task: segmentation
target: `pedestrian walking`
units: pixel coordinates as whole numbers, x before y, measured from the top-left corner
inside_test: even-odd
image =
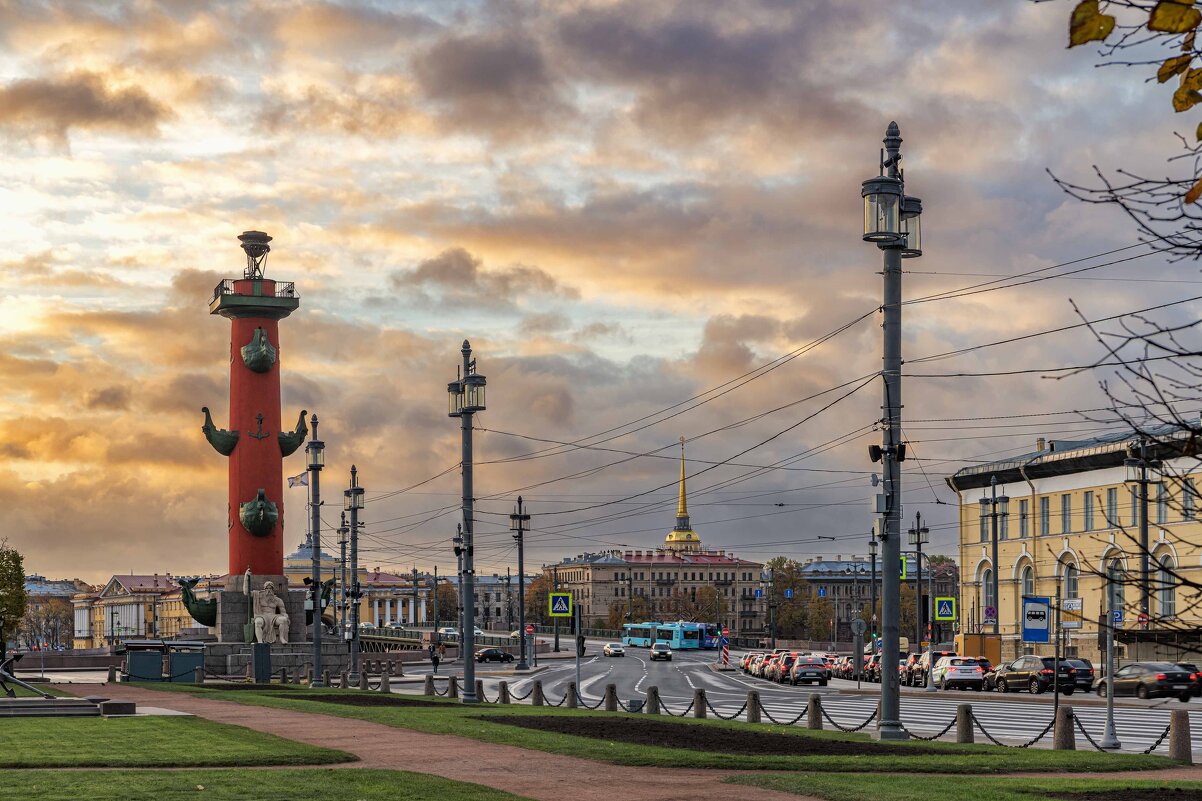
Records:
[[[432,643],[429,647],[429,651],[430,659],[434,673],[437,673],[438,667],[440,660],[440,656],[438,651]]]

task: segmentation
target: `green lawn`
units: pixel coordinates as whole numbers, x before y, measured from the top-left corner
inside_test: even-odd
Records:
[[[47,684],[40,684],[33,682],[27,682],[32,686],[43,691],[47,694],[60,697],[67,697],[68,693],[58,690]],[[23,688],[15,685],[9,685],[15,692],[15,697],[39,697],[38,695]]]
[[[112,718],[10,718],[0,721],[0,768],[81,767],[175,767],[330,764],[355,760],[353,756],[344,752],[316,747],[239,727],[191,717],[148,716]],[[0,791],[0,798],[18,797]]]
[[[1173,789],[1202,791],[1202,782],[1113,779],[1026,779],[987,777],[974,780],[968,789],[961,778],[937,776],[894,776],[887,778],[869,775],[777,774],[741,775],[726,778],[725,782],[818,797],[830,801],[913,801],[917,798],[936,798],[959,799],[969,793],[974,801],[1044,801],[1060,794],[1135,789],[1162,791]]]
[[[456,702],[441,701],[437,707],[415,707],[367,708],[327,704],[278,697],[274,691],[223,691],[213,684],[202,688],[176,684],[171,689],[196,692],[224,700],[359,719],[431,733],[457,735],[478,740],[625,765],[818,771],[929,772],[980,774],[1028,771],[1105,771],[1159,769],[1177,764],[1158,756],[1105,754],[1092,751],[1053,751],[1046,749],[1007,749],[986,745],[962,746],[950,743],[915,743],[915,747],[937,749],[939,754],[848,756],[805,756],[807,738],[815,737],[870,742],[867,734],[847,734],[831,731],[811,732],[799,727],[756,727],[798,737],[797,756],[760,755],[736,756],[730,754],[632,744],[503,725],[476,719],[481,715],[603,715],[607,713],[516,705],[505,706],[489,704],[466,707]],[[670,719],[663,714],[657,719],[683,726],[711,726],[747,731],[750,724],[712,720]],[[296,692],[345,694],[340,690],[309,690],[297,688]]]
[[[0,797],[30,801],[77,801],[81,799],[120,799],[124,801],[175,801],[179,799],[204,799],[208,801],[295,801],[302,798],[316,798],[322,801],[478,801],[485,798],[497,801],[521,801],[521,797],[493,789],[422,774],[389,770],[312,768],[257,771],[210,769],[175,771],[58,771],[36,770],[0,773]]]

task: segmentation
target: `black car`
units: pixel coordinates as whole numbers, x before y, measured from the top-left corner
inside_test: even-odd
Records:
[[[1067,664],[1074,669],[1074,678],[1077,689],[1088,693],[1093,687],[1095,676],[1095,672],[1091,662],[1089,660],[1076,658],[1066,658],[1061,661]]]
[[[475,660],[480,663],[492,661],[493,662],[512,662],[515,657],[511,654],[506,652],[499,648],[487,648],[478,650],[475,655]]]
[[[1142,699],[1158,697],[1177,697],[1184,702],[1188,702],[1192,695],[1192,688],[1197,676],[1175,664],[1164,662],[1140,662],[1127,665],[1114,672],[1114,696],[1133,695]],[[1095,689],[1098,695],[1104,697],[1107,691],[1107,682],[1103,677],[1097,680]]]
[[[1027,655],[1007,664],[999,665],[992,674],[992,679],[987,683],[993,686],[1000,692],[1007,692],[1027,690],[1034,694],[1040,694],[1052,687],[1055,670],[1055,660],[1051,657]],[[1061,660],[1055,684],[1058,691],[1066,695],[1071,695],[1076,687],[1074,669]]]
[[[1191,663],[1176,663],[1178,667],[1186,670],[1193,674],[1193,684],[1192,695],[1196,697],[1202,695],[1202,675],[1197,666]]]

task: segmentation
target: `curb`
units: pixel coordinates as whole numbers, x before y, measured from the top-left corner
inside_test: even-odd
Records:
[[[1050,695],[1045,702],[1040,696],[1032,696],[1028,693],[1010,693],[1004,694],[992,691],[939,690],[931,694],[922,689],[902,687],[901,692],[902,697],[933,698],[944,698],[958,701],[976,699],[998,700],[1044,706],[1051,705]],[[1172,702],[1171,709],[1198,709],[1187,704],[1182,704],[1174,698],[1157,699],[1147,704],[1138,703],[1133,700],[1115,698],[1114,704],[1115,708],[1142,709],[1157,709],[1168,706],[1168,702]],[[1091,693],[1075,693],[1071,696],[1061,695],[1061,704],[1078,706],[1106,707],[1106,700]],[[869,688],[837,688],[840,694],[876,696],[880,694],[879,685],[872,684]]]

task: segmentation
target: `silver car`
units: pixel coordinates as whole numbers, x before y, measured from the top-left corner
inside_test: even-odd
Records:
[[[602,650],[604,656],[615,657],[619,657],[624,656],[624,649],[622,643],[607,643]]]

